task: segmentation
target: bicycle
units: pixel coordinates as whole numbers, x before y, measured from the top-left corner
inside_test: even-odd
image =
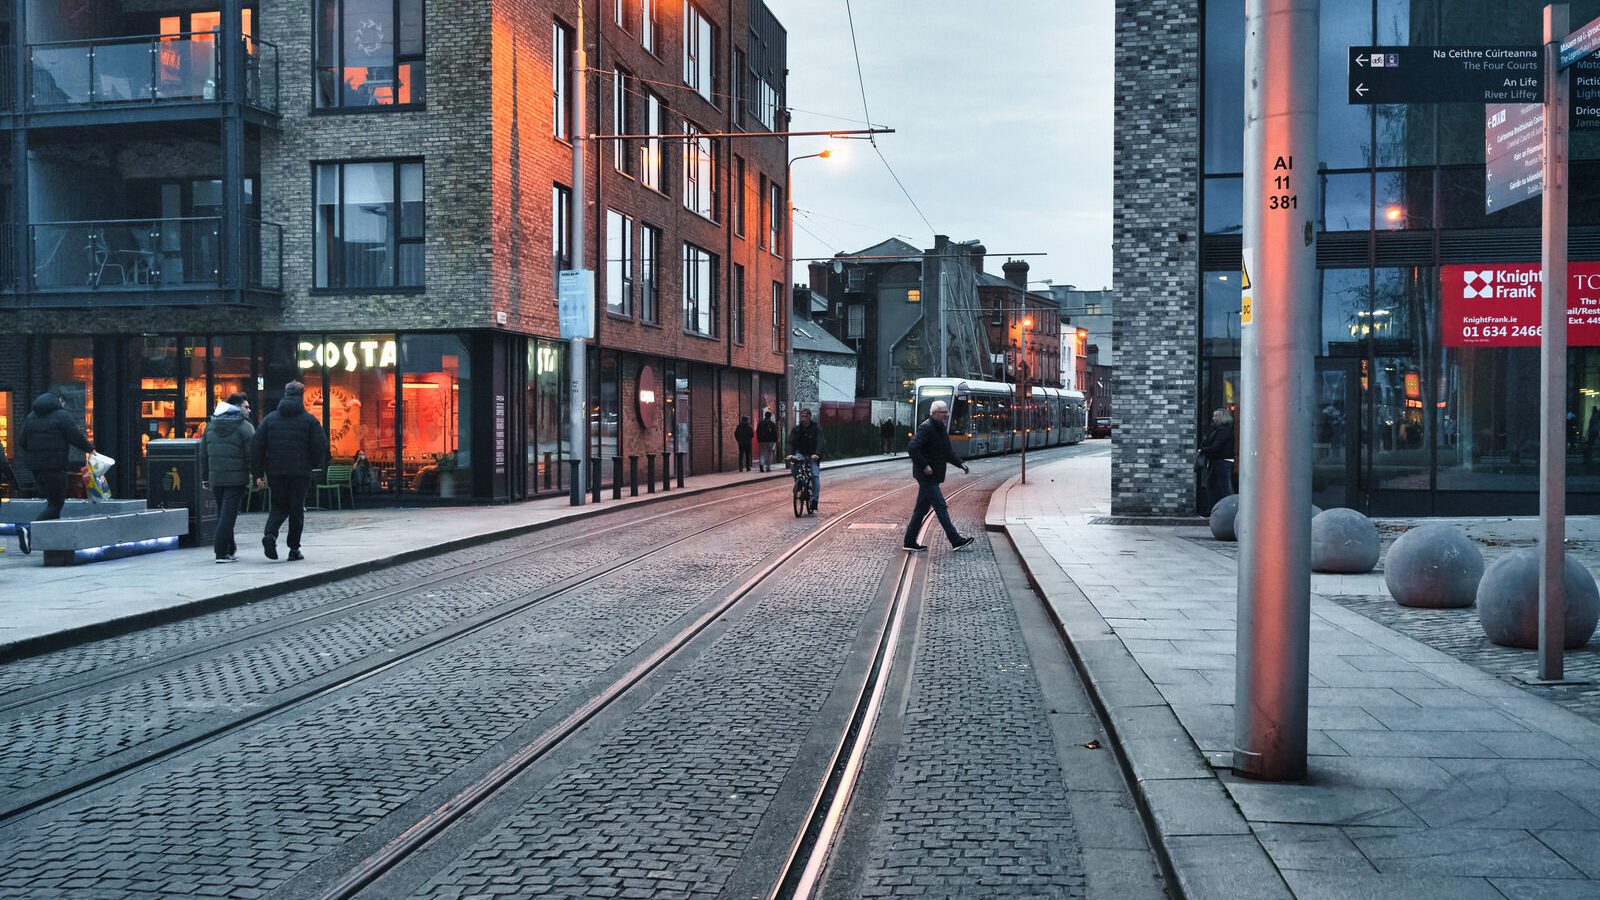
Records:
[[[807,514],[815,515],[815,482],[809,459],[791,455],[785,459],[791,469],[794,478],[793,495],[793,505],[794,513],[797,518]]]

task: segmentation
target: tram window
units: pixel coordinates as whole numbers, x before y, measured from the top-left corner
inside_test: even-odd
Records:
[[[948,388],[923,388],[917,395],[916,424],[918,425],[929,418],[932,404],[936,401],[950,402],[953,392]]]
[[[957,397],[954,402],[950,423],[949,434],[969,434],[970,403],[966,397]]]

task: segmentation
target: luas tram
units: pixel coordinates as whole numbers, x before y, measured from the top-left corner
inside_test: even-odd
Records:
[[[1019,404],[1016,386],[1012,384],[953,378],[925,378],[916,380],[912,391],[917,425],[926,419],[933,402],[943,400],[950,406],[949,433],[955,451],[964,458],[1011,452],[1020,449],[1026,431],[1029,449],[1080,443],[1087,434],[1087,406],[1083,392],[1033,386],[1027,404]]]

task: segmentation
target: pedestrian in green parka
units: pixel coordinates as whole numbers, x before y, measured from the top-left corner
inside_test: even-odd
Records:
[[[255,431],[246,414],[248,404],[245,393],[236,392],[217,404],[203,437],[201,454],[202,476],[215,496],[218,512],[214,551],[217,563],[237,562],[237,548],[234,537],[235,521],[250,480],[249,446]]]

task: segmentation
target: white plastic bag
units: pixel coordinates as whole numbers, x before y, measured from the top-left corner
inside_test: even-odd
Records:
[[[109,469],[115,465],[114,459],[97,451],[95,451],[88,455],[87,464],[96,476],[104,476]]]

